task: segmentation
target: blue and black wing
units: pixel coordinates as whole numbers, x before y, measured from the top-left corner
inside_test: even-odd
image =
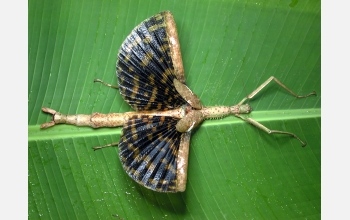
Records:
[[[123,167],[131,178],[140,184],[150,189],[160,192],[171,192],[184,191],[186,186],[187,170],[187,160],[190,136],[189,132],[182,133],[176,130],[176,125],[180,119],[167,116],[150,116],[142,113],[142,111],[164,111],[178,108],[187,104],[175,87],[174,80],[185,84],[185,80],[175,22],[171,13],[166,11],[153,16],[135,27],[123,43],[118,54],[117,67],[117,74],[120,92],[124,99],[131,107],[140,112],[137,116],[133,116],[123,127],[119,147],[119,154]]]
[[[184,84],[185,81],[180,50],[175,23],[172,15],[169,11],[165,11],[151,17],[135,27],[123,43],[119,51],[117,63],[117,74],[120,92],[126,102],[133,108],[138,111],[153,110],[165,110],[177,108],[187,103],[176,90],[173,82],[175,78]]]
[[[142,115],[138,116],[135,116],[128,121],[123,127],[121,138],[119,145],[119,153],[122,164],[128,175],[138,183],[150,189],[161,192],[174,192],[178,191],[178,183],[177,169],[179,148],[183,141],[185,133],[178,132],[175,127],[179,119],[165,116],[147,116]]]

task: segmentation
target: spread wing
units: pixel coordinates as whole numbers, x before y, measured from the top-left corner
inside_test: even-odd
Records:
[[[171,13],[167,11],[153,16],[135,27],[123,43],[119,51],[117,63],[117,74],[120,92],[126,102],[137,111],[164,111],[177,108],[187,104],[174,86],[175,79],[185,84],[185,80],[175,22]],[[190,134],[178,132],[175,127],[179,119],[167,116],[150,116],[141,113],[132,117],[123,127],[119,147],[119,154],[123,167],[131,178],[147,188],[161,192],[171,192],[184,191],[186,186],[188,153]]]
[[[138,183],[150,189],[161,192],[176,192],[178,183],[177,178],[177,172],[178,154],[179,148],[182,143],[182,136],[186,134],[177,131],[175,126],[179,119],[165,116],[147,116],[142,115],[138,116],[135,116],[128,121],[123,127],[121,138],[119,145],[119,153],[122,164],[128,175]]]
[[[187,103],[175,89],[173,81],[176,78],[183,83],[185,82],[180,51],[174,19],[170,12],[165,11],[151,17],[135,27],[123,43],[119,51],[117,63],[117,74],[120,92],[126,102],[133,108],[138,111],[147,110],[166,110],[177,108]]]

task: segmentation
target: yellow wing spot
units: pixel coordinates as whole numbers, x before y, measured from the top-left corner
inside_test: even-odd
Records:
[[[151,43],[152,39],[153,38],[149,35],[150,36],[146,36],[143,40],[143,43],[147,44]]]
[[[120,72],[124,71],[123,70],[119,65],[117,71]],[[124,82],[124,77],[119,78],[122,79]]]
[[[132,151],[133,153],[134,151],[133,158],[134,159],[136,159],[139,154],[139,149],[138,148],[133,146],[133,145],[129,143],[128,145],[128,149]]]
[[[178,99],[180,96],[181,95],[178,94],[174,95],[174,99]],[[176,91],[175,89],[174,93]]]
[[[137,36],[132,43],[125,43],[125,48],[124,48],[127,53],[130,53],[133,47],[134,47],[140,44],[141,40],[142,41],[140,37],[138,36]]]
[[[139,86],[138,85],[134,85],[133,90],[132,88],[133,92],[130,96],[132,100],[135,100],[136,98],[137,93],[138,95]],[[140,100],[136,100],[136,102],[138,101]]]
[[[163,84],[166,84],[167,80],[167,76],[165,75],[163,75],[163,78],[159,81]]]
[[[155,31],[161,28],[166,27],[166,25],[164,22],[160,24],[156,24],[148,28],[148,31],[151,32]]]
[[[131,56],[132,55],[128,54],[124,57],[124,62],[128,63],[130,60]]]
[[[148,102],[146,106],[145,105],[144,110],[146,110],[150,108],[152,103]]]
[[[155,81],[154,78],[155,80],[155,75],[153,74],[151,74],[148,76],[149,84],[154,85],[155,85]]]
[[[124,136],[122,136],[121,141],[124,142],[126,141],[126,137]]]
[[[146,117],[142,118],[142,122],[145,123],[149,123],[149,119],[153,117],[151,115],[150,117]]]
[[[154,25],[148,28],[148,31],[151,32],[152,32],[158,29],[158,25],[156,25],[158,24]]]
[[[154,171],[156,167],[153,163],[149,163],[147,166],[148,170],[153,172]]]
[[[172,74],[173,72],[173,70],[169,68],[168,68],[163,72],[162,77],[162,79],[160,81],[161,83],[166,84],[166,83],[168,80],[168,76]]]
[[[152,129],[151,129],[153,133],[157,131],[157,128],[156,127],[152,127]]]
[[[131,49],[138,46],[138,43],[134,42],[132,42],[132,44],[130,45],[132,45]]]
[[[139,177],[140,175],[139,171],[132,169],[131,172],[134,176]]]
[[[125,48],[124,48],[127,53],[130,53],[131,49],[132,49],[133,45],[128,43],[125,43]]]
[[[177,150],[176,146],[173,145],[175,144],[170,144],[170,148],[172,151],[172,153],[175,157],[177,153]]]
[[[146,162],[146,163],[150,163],[150,162],[152,158],[148,155],[142,160]]]
[[[148,178],[148,182],[153,185],[157,184],[157,181],[152,178],[150,178],[149,180]]]
[[[167,95],[169,94],[169,89],[170,91],[169,87],[167,87],[164,92],[166,96]]]
[[[163,44],[160,48],[160,50],[164,53],[166,53],[168,51],[169,47],[169,45],[167,44]]]
[[[131,66],[128,67],[128,72],[134,72],[134,68]]]
[[[120,158],[122,162],[126,162],[128,160],[126,158],[122,156],[121,158]]]
[[[152,91],[152,94],[150,98],[149,102],[151,102],[151,103],[155,101],[158,91],[157,87],[154,87]]]
[[[132,90],[133,90],[133,93],[131,95],[132,99],[135,99],[137,94],[138,94],[139,86],[135,85]]]
[[[132,133],[136,133],[137,131],[135,126],[133,126],[132,128],[131,126],[131,131]]]
[[[172,185],[168,187],[170,190],[175,191],[176,190],[176,186],[172,186]],[[173,181],[175,182],[177,181]],[[177,183],[173,183],[175,184]]]
[[[133,134],[132,138],[135,142],[138,138],[138,134],[136,132],[135,134]]]
[[[139,86],[139,76],[135,75],[133,77],[133,82],[134,86],[140,87]]]
[[[167,166],[167,170],[168,170],[173,173],[176,173],[176,171],[173,166],[169,164],[168,168]]]
[[[132,145],[134,144],[128,143],[127,146],[128,149],[132,151],[136,148]]]
[[[141,43],[142,39],[138,36],[136,36],[135,41],[132,43],[135,45],[139,45]]]
[[[158,92],[157,87],[154,87],[152,91],[152,93],[149,98],[148,102],[144,109],[149,109],[151,107],[155,100]]]
[[[171,127],[174,125],[168,124],[167,127],[169,130],[173,128]]]
[[[165,164],[169,163],[167,162],[169,161],[165,158],[163,158],[161,162]],[[165,153],[166,152],[164,148],[160,149],[160,152]]]
[[[157,14],[153,17],[158,21],[160,20],[163,19],[163,16],[159,13],[160,14]]]
[[[136,104],[140,104],[142,102],[140,100],[136,100],[135,102]]]
[[[159,182],[163,185],[167,185],[169,182],[167,180],[163,179],[162,178]]]
[[[169,143],[170,147],[174,146],[173,145],[173,143],[172,139],[169,139],[168,137],[165,137],[164,140],[165,142]],[[168,130],[170,130],[171,129],[169,125]]]
[[[151,126],[152,125],[152,121],[148,121],[147,125]],[[153,118],[153,116],[149,116],[152,118]]]
[[[152,140],[153,139],[153,135],[151,134],[147,134],[147,136],[148,140]]]
[[[168,162],[167,158],[163,158],[161,161],[161,163],[166,164],[168,164]],[[162,150],[166,151],[163,149],[162,149]]]
[[[164,71],[163,76],[164,77],[165,77],[172,74],[173,72],[174,74],[174,70],[170,68],[168,68]]]
[[[172,56],[170,52],[170,51],[171,50],[167,51],[167,54],[170,58]],[[171,61],[172,60],[167,61],[170,63]]]
[[[149,51],[149,52],[146,53],[142,61],[141,65],[144,66],[148,66],[148,65],[150,61],[150,59],[151,61],[153,57],[153,53]]]

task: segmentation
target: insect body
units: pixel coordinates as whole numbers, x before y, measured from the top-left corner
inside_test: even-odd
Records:
[[[199,99],[185,84],[185,78],[180,49],[175,22],[172,14],[167,10],[151,17],[135,27],[123,43],[118,53],[117,72],[119,90],[125,101],[136,111],[134,112],[101,114],[101,113],[69,115],[63,114],[49,108],[42,107],[43,112],[52,114],[52,121],[42,124],[40,128],[47,128],[62,123],[79,126],[104,127],[114,127],[123,126],[122,132],[119,143],[115,143],[100,147],[95,147],[95,149],[118,145],[121,163],[129,176],[140,184],[150,189],[160,192],[181,192],[186,190],[188,158],[191,131],[204,120],[210,118],[220,118],[233,115],[269,133],[284,134],[292,136],[299,140],[303,146],[307,145],[292,133],[283,131],[271,130],[251,118],[243,117],[242,114],[249,114],[252,110],[251,106],[243,102],[253,97],[271,81],[276,82],[297,98],[301,98],[317,94],[313,92],[305,96],[298,96],[273,76],[235,106],[222,106],[206,107],[202,105]]]

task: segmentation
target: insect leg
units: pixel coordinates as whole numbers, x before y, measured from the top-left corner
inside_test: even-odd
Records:
[[[314,91],[306,95],[302,96],[298,95],[295,93],[281,82],[276,78],[273,76],[272,76],[267,80],[250,94],[251,95],[246,96],[239,104],[240,105],[244,103],[247,99],[251,99],[252,98],[258,93],[273,80],[286,90],[295,97],[298,98],[304,98],[312,95],[316,95],[316,92]]]
[[[99,82],[106,86],[117,89],[120,89],[118,88],[120,87],[116,86],[106,83],[103,81],[99,79],[94,79],[94,82]]]
[[[113,142],[113,143],[101,146],[99,146],[93,147],[94,151],[104,148],[118,146],[119,142]]]
[[[238,117],[247,122],[264,131],[269,134],[283,134],[292,136],[301,142],[303,148],[304,147],[307,145],[307,144],[301,140],[298,136],[293,133],[284,131],[275,130],[271,130],[260,123],[256,121],[251,118],[246,118],[238,114],[234,115],[237,117]]]

